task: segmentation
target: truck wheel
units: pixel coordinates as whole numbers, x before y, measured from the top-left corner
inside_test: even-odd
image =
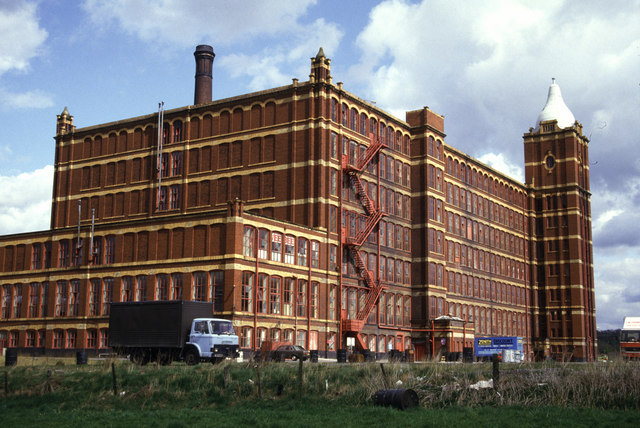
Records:
[[[130,361],[137,365],[146,365],[149,361],[149,353],[142,349],[136,349],[131,353],[130,357]]]
[[[196,349],[190,349],[185,352],[185,356],[184,356],[186,364],[191,366],[196,365],[199,363],[200,357]]]

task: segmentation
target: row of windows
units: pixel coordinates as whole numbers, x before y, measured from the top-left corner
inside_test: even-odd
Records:
[[[306,280],[289,277],[283,278],[279,276],[269,276],[265,274],[258,274],[257,279],[254,272],[244,271],[242,275],[241,304],[241,311],[246,312],[300,317],[319,318],[319,283],[314,281],[310,283]]]
[[[377,206],[377,193],[379,188],[379,208],[382,212],[399,217],[411,219],[411,197],[382,186],[377,187],[377,184],[361,180],[364,192],[374,206]],[[343,183],[342,197],[344,201],[348,201],[356,203],[360,203],[360,197],[350,179],[345,179]]]
[[[431,295],[429,312],[430,318],[434,319],[440,316],[447,315],[454,316],[470,322],[474,322],[476,334],[504,335],[505,336],[527,336],[526,314],[521,313],[496,309],[486,308],[477,306],[448,302],[443,298],[438,298]]]
[[[388,154],[379,153],[378,157],[373,157],[365,167],[364,171],[374,176],[378,176],[378,163],[380,172],[379,176],[381,180],[384,180],[408,187],[410,186],[410,165],[399,160]],[[360,163],[365,159],[368,146],[349,139],[343,136],[342,143],[342,157],[347,164],[358,167]],[[331,152],[332,158],[337,158],[337,153],[335,147],[339,138],[336,133],[332,133],[331,140]]]
[[[351,108],[345,103],[340,104],[336,98],[331,98],[331,119],[333,122],[340,123],[345,127],[366,136],[373,134],[374,138],[378,138],[391,149],[409,155],[410,153],[410,141],[408,135],[403,135],[401,131],[396,131],[390,126],[386,126],[382,121],[378,122],[376,118],[370,117],[364,112],[360,113],[356,108]]]
[[[124,276],[120,278],[94,278],[90,280],[88,295],[88,310],[90,316],[108,315],[111,301],[125,302],[155,300],[189,300],[213,302],[215,311],[222,311],[224,302],[224,270],[215,270],[208,272],[200,271],[191,273],[192,287],[191,295],[187,296],[183,294],[183,273],[130,276]],[[1,294],[0,299],[1,305],[0,314],[3,319],[17,318],[21,316],[23,300],[23,290],[25,286],[28,293],[24,298],[28,301],[27,317],[31,318],[46,317],[49,294],[49,282],[44,283],[18,284],[4,284],[0,290]],[[56,282],[54,292],[55,300],[54,315],[58,317],[75,316],[82,315],[79,305],[80,295],[80,280],[74,279],[69,281],[61,280]],[[120,295],[114,295],[114,285],[119,287]]]
[[[108,348],[108,329],[88,329],[86,333],[86,342],[82,343],[78,342],[78,335],[77,330],[73,329],[61,330],[63,329],[53,329],[53,348],[58,349],[85,349]],[[0,331],[0,341],[9,339],[7,342],[9,347],[20,347],[24,346],[28,348],[40,347],[41,348],[45,347],[46,334],[46,330],[27,330],[24,339],[25,343],[20,343],[20,331]]]
[[[459,264],[461,266],[479,270],[488,273],[505,276],[517,280],[525,280],[525,264],[521,262],[485,251],[476,249],[470,246],[446,240],[447,254],[447,261],[453,263]]]
[[[467,240],[490,246],[495,249],[509,252],[511,254],[517,256],[524,256],[525,252],[525,242],[523,238],[514,235],[453,213],[446,211],[447,218],[446,229],[447,232],[461,237]]]
[[[466,275],[449,271],[445,271],[447,278],[447,292],[473,298],[490,300],[494,302],[506,304],[523,306],[528,304],[528,297],[525,288],[490,280]],[[429,264],[429,272],[430,284],[434,283],[432,272],[437,268],[439,273],[439,265],[433,266],[433,262]]]
[[[410,296],[392,293],[386,293],[382,292],[380,296],[378,303],[370,313],[367,320],[367,324],[376,324],[392,326],[410,326],[410,321],[411,307]],[[357,319],[357,315],[365,308],[366,298],[368,293],[367,289],[351,287],[342,287],[342,306],[341,308],[347,319]],[[379,311],[375,310],[379,307]]]
[[[307,331],[303,329],[298,330],[273,328],[269,329],[265,327],[258,327],[255,336],[255,344],[253,343],[254,329],[250,326],[242,326],[239,330],[240,347],[245,348],[260,348],[264,341],[269,340],[278,342],[281,341],[293,343],[311,350],[315,350],[319,349],[318,342],[319,332],[313,330],[309,331],[307,344]],[[361,334],[361,336],[371,352],[378,352],[383,353],[393,349],[408,349],[412,346],[410,337],[405,337],[389,335]],[[334,351],[337,349],[337,334],[334,332],[327,332],[326,337],[326,351]]]
[[[249,257],[257,257],[261,259],[268,260],[301,266],[310,266],[314,268],[319,268],[320,246],[319,241],[310,241],[306,238],[270,231],[266,229],[259,229],[249,226],[245,226],[243,234],[243,255]]]
[[[378,279],[382,281],[393,283],[411,285],[410,268],[410,262],[400,260],[389,257],[380,256],[379,273]],[[358,271],[356,268],[356,264],[351,254],[347,251],[343,251],[342,274],[346,276],[358,278]],[[377,254],[360,251],[358,253],[361,259],[371,273],[375,273],[377,269]]]
[[[464,189],[460,188],[452,183],[448,182],[447,187],[446,199],[447,203],[451,204],[485,219],[519,231],[525,231],[525,222],[524,215],[513,210],[491,201],[481,196]]]
[[[450,174],[466,184],[482,190],[489,194],[493,195],[506,201],[511,204],[523,207],[525,197],[523,193],[506,184],[494,179],[470,166],[451,157],[447,157],[446,164],[446,173]]]
[[[391,222],[384,221],[380,221],[378,225],[378,233],[370,233],[367,238],[367,242],[376,244],[379,240],[381,246],[407,251],[411,251],[411,243],[410,238],[411,232],[410,228],[395,224]],[[343,235],[353,238],[357,237],[360,233],[366,231],[367,221],[367,216],[354,212],[345,210],[342,215],[343,223]]]

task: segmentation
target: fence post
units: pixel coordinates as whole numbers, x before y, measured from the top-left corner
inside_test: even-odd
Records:
[[[116,376],[115,365],[112,361],[112,372],[113,384],[113,388],[114,396],[116,396],[118,395],[117,388],[117,383]]]
[[[299,357],[299,363],[298,378],[299,382],[298,389],[298,396],[300,397],[302,396],[303,386],[303,359]]]
[[[493,386],[494,390],[498,390],[499,384],[499,375],[500,377],[499,368],[499,359],[498,354],[493,354],[492,357],[493,379]]]

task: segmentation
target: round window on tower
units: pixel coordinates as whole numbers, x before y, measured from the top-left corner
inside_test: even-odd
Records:
[[[545,158],[545,160],[544,160],[546,168],[550,170],[554,168],[556,164],[556,160],[554,156],[552,154],[548,154]]]

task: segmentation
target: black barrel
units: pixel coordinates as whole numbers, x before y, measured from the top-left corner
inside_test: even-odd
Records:
[[[347,361],[347,349],[338,349],[337,352],[337,362],[340,363],[346,363]]]
[[[374,399],[374,404],[380,406],[390,406],[402,410],[412,407],[416,407],[419,402],[417,394],[413,389],[390,389],[388,390],[380,390],[376,392]]]
[[[319,362],[318,361],[318,350],[310,350],[310,362],[315,363]]]
[[[87,357],[86,350],[83,349],[76,352],[76,364],[79,365],[86,365],[87,363]]]
[[[466,363],[472,363],[474,355],[473,354],[473,348],[471,347],[464,347],[463,350],[463,361]]]
[[[13,348],[8,348],[6,349],[5,358],[5,366],[13,366],[17,365],[18,356],[17,349]]]

